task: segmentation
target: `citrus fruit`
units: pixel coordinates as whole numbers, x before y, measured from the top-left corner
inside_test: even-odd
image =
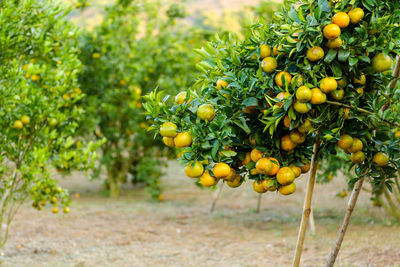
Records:
[[[245,156],[245,159],[240,163],[245,166],[246,165],[250,163],[251,161],[250,152],[247,152]]]
[[[363,73],[360,77],[356,78],[354,78],[354,83],[358,84],[365,85],[367,81],[366,77]]]
[[[302,172],[301,168],[293,164],[291,164],[290,163],[289,168],[291,168],[295,175],[295,179],[296,178],[300,176]]]
[[[303,166],[299,168],[301,168],[301,172],[303,173],[307,173],[310,169],[311,168],[311,164],[309,163],[303,163]]]
[[[283,72],[279,72],[275,77],[275,82],[278,86],[282,87],[286,84],[289,85],[291,81],[292,77],[288,72],[282,71]]]
[[[197,117],[202,120],[207,121],[211,121],[215,118],[216,114],[214,108],[211,104],[204,104],[200,106],[197,111]]]
[[[227,178],[231,175],[231,169],[229,165],[225,163],[220,162],[215,165],[213,169],[213,173],[216,178],[226,179]]]
[[[266,174],[270,172],[272,168],[272,162],[267,158],[262,158],[257,161],[255,166],[258,172],[262,174]]]
[[[267,45],[263,44],[260,47],[260,58],[263,59],[267,57],[270,57],[271,55],[271,47]]]
[[[263,154],[262,152],[256,149],[253,149],[251,152],[250,156],[252,161],[255,162],[256,162],[260,159],[262,158]]]
[[[344,12],[337,12],[333,17],[333,23],[337,25],[341,28],[345,28],[349,25],[350,21],[350,18],[348,14]]]
[[[347,78],[345,77],[337,81],[339,87],[341,88],[345,88],[348,84]]]
[[[342,89],[338,89],[340,90],[336,90],[330,93],[331,97],[336,100],[339,101],[343,99],[344,97],[345,91]]]
[[[296,92],[296,98],[299,102],[304,103],[305,103],[310,101],[312,97],[312,93],[311,89],[305,86],[302,86],[298,88]]]
[[[296,146],[296,145],[291,139],[289,135],[286,135],[281,138],[281,140],[280,145],[281,149],[285,151],[289,151],[293,150]]]
[[[400,139],[400,130],[399,130],[395,132],[394,135],[395,138]]]
[[[325,77],[327,78],[323,78],[320,83],[320,88],[324,93],[328,93],[333,91],[337,89],[338,85],[335,79],[331,77]]]
[[[174,137],[178,134],[177,131],[177,125],[171,122],[166,122],[162,124],[160,128],[160,134],[164,137]]]
[[[172,147],[174,146],[174,138],[172,137],[163,137],[162,139],[163,143],[167,146]]]
[[[187,147],[191,145],[192,143],[192,138],[189,132],[184,132],[182,133],[178,133],[176,137],[174,138],[174,142],[175,146],[180,148],[185,147]]]
[[[326,26],[325,26],[323,30],[324,36],[329,40],[333,40],[339,37],[341,33],[341,30],[339,26],[335,24],[330,24]]]
[[[342,46],[343,42],[341,38],[339,36],[338,38],[331,40],[328,41],[327,46],[328,48],[333,49],[338,49]]]
[[[351,147],[353,143],[353,139],[350,135],[346,134],[342,134],[344,135],[341,135],[340,139],[337,143],[339,147],[345,150],[350,148]]]
[[[216,84],[218,89],[220,90],[227,87],[228,85],[229,84],[225,81],[221,79],[218,79]]]
[[[381,152],[379,152],[375,154],[373,158],[373,162],[375,162],[378,166],[383,167],[388,165],[389,161],[389,157],[385,154]]]
[[[295,174],[291,168],[287,167],[281,167],[276,175],[276,176],[278,183],[282,185],[286,185],[291,183],[293,182],[295,178]]]
[[[360,8],[354,8],[356,9],[352,9],[348,12],[349,18],[350,16],[350,21],[352,24],[356,24],[360,22],[363,18],[365,14],[364,15],[364,11]]]
[[[365,159],[365,154],[361,151],[357,151],[359,152],[352,153],[350,158],[353,163],[358,163],[358,164],[363,162]]]
[[[273,179],[266,179],[262,181],[262,184],[265,190],[268,191],[276,191],[277,188],[275,183]]]
[[[276,44],[273,48],[273,54],[274,56],[278,55],[283,52],[283,48],[282,45],[278,44]]]
[[[287,114],[284,118],[284,125],[286,128],[290,128],[291,120],[289,116]]]
[[[267,57],[263,59],[261,63],[262,70],[267,73],[271,73],[275,71],[278,65],[278,64],[275,58],[271,57]]]
[[[372,62],[373,68],[375,71],[379,72],[383,72],[387,70],[391,69],[393,62],[390,56],[386,55],[382,53],[378,53],[380,54],[375,55]]]
[[[298,144],[304,143],[306,139],[306,136],[298,131],[299,130],[294,130],[290,132],[290,138],[293,143]]]
[[[275,98],[281,101],[275,104],[278,106],[282,106],[283,102],[283,100],[287,99],[291,96],[290,93],[286,92],[280,92]]]
[[[302,86],[304,83],[304,77],[300,74],[298,74],[294,76],[291,81],[291,84],[294,84],[296,86]]]
[[[26,115],[23,115],[21,118],[21,122],[25,125],[29,124],[30,122],[30,117]]]
[[[196,178],[200,177],[203,173],[204,172],[204,168],[202,164],[198,161],[194,162],[194,164],[192,160],[184,169],[184,171],[187,176],[191,178]]]
[[[254,135],[250,135],[252,136],[249,136],[249,143],[253,146],[257,145],[256,144],[256,140]]]
[[[23,124],[22,121],[18,120],[17,119],[14,123],[14,128],[17,129],[22,129],[23,128]]]
[[[287,185],[281,186],[278,190],[280,194],[285,195],[289,195],[295,192],[296,188],[295,182],[294,184],[293,182]]]
[[[319,88],[313,88],[312,91],[312,97],[310,102],[315,105],[316,104],[322,104],[326,102],[326,94],[322,92]]]
[[[177,104],[181,104],[185,103],[186,98],[187,94],[186,92],[181,92],[177,94],[175,98],[175,103]]]
[[[323,58],[325,54],[323,49],[322,48],[318,46],[313,46],[315,47],[311,47],[307,52],[307,59],[313,62],[317,61]]]
[[[298,127],[298,131],[301,133],[305,134],[312,130],[312,128],[313,128],[310,120],[306,119],[302,125]]]
[[[353,138],[353,142],[350,148],[348,148],[348,151],[352,153],[354,153],[362,150],[363,149],[363,145],[362,141],[358,138],[354,137],[356,138]]]
[[[236,188],[240,186],[241,185],[243,181],[242,182],[242,177],[240,175],[236,175],[231,181],[228,181],[226,182],[228,186],[232,188]]]
[[[253,184],[253,188],[255,192],[260,193],[265,193],[266,191],[266,190],[263,185],[262,181],[254,181]]]
[[[218,179],[217,179],[209,174],[209,171],[205,171],[201,176],[200,178],[200,182],[203,186],[208,187],[210,187],[216,185],[218,183]]]
[[[299,113],[304,114],[310,111],[311,110],[308,106],[307,103],[302,103],[298,101],[296,101],[293,106],[296,112],[297,111]]]
[[[280,169],[280,165],[278,160],[272,157],[270,157],[269,160],[270,160],[272,164],[272,168],[271,169],[267,174],[267,175],[272,176],[276,174],[279,170]]]

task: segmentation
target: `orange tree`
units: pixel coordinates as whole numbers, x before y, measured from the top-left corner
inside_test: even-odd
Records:
[[[394,79],[390,71],[395,55],[400,53],[398,22],[400,14],[398,1],[383,1],[379,0],[330,2],[326,0],[313,1],[301,1],[278,13],[269,25],[255,24],[243,42],[230,35],[218,37],[198,51],[205,59],[197,65],[203,73],[186,96],[185,101],[173,102],[155,92],[147,96],[145,107],[150,120],[154,122],[151,128],[161,135],[165,143],[186,148],[179,161],[186,164],[185,172],[189,177],[197,179],[204,185],[211,186],[222,180],[232,187],[238,187],[246,178],[251,180],[255,192],[277,191],[284,196],[296,191],[295,179],[301,174],[309,171],[313,153],[314,162],[307,190],[304,211],[294,265],[299,265],[306,224],[310,209],[313,186],[318,163],[341,150],[347,153],[345,161],[350,162],[356,173],[356,178],[348,181],[352,184],[363,181],[365,177],[371,177],[370,181],[373,186],[390,188],[399,166],[399,141],[394,139],[392,133],[398,125],[399,111],[398,107],[399,89],[391,83]]]
[[[173,93],[187,89],[197,72],[193,63],[198,58],[192,51],[197,44],[205,37],[205,33],[182,24],[179,19],[185,15],[184,10],[177,3],[169,6],[163,5],[158,1],[121,1],[107,8],[103,23],[92,32],[86,33],[81,43],[81,58],[84,65],[84,72],[80,78],[82,89],[88,96],[83,104],[89,108],[86,132],[93,132],[97,138],[106,138],[107,142],[102,148],[102,155],[98,168],[98,175],[103,165],[107,171],[107,178],[106,183],[111,197],[119,196],[121,184],[129,180],[135,183],[143,183],[149,186],[152,198],[162,198],[159,183],[162,165],[165,161],[165,150],[160,149],[162,142],[154,139],[146,133],[147,123],[142,113],[141,95],[157,87]]]
[[[69,212],[69,202],[68,191],[59,186],[51,171],[53,166],[64,173],[74,169],[85,169],[91,166],[97,144],[84,145],[82,140],[76,137],[77,128],[85,111],[75,103],[84,97],[77,82],[77,75],[82,67],[77,55],[77,30],[64,19],[67,14],[65,9],[51,1],[31,1],[27,0],[17,1],[6,0],[0,2],[0,18],[2,25],[0,36],[0,113],[2,117],[0,124],[1,151],[0,158],[1,163],[0,172],[1,177],[0,190],[1,207],[0,218],[1,229],[0,246],[6,244],[9,224],[22,203],[30,199],[34,208],[40,210],[48,203],[53,206],[52,213],[58,213],[60,207],[65,213]]]

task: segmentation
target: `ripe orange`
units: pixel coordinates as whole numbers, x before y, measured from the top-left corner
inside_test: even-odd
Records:
[[[167,146],[172,147],[174,146],[174,138],[170,137],[163,137],[162,139],[163,143]]]
[[[282,106],[283,102],[284,99],[288,99],[291,96],[290,93],[286,92],[280,92],[275,98],[281,101],[275,104],[278,106]]]
[[[280,168],[276,176],[278,183],[282,185],[286,185],[292,183],[295,179],[295,174],[291,168],[287,167],[283,167],[281,168]]]
[[[289,135],[286,135],[281,138],[281,140],[280,145],[282,150],[286,151],[290,151],[294,149],[296,146],[296,145],[291,139]]]
[[[185,103],[186,98],[187,94],[186,92],[181,92],[177,94],[175,98],[175,103],[177,104],[181,104]]]
[[[379,152],[375,154],[373,158],[373,162],[375,162],[379,167],[383,167],[388,165],[389,161],[389,157],[385,154],[381,152]]]
[[[331,97],[336,100],[339,101],[343,99],[344,97],[345,91],[342,89],[338,89],[340,90],[336,90],[330,93]]]
[[[240,186],[241,185],[243,181],[241,176],[239,175],[235,175],[234,179],[230,180],[232,181],[227,181],[227,185],[232,188],[236,188]]]
[[[333,91],[337,89],[338,85],[336,80],[332,77],[325,77],[327,78],[323,78],[320,83],[320,88],[324,93],[328,93]]]
[[[330,24],[326,26],[325,26],[323,30],[324,36],[329,40],[333,40],[339,37],[341,33],[341,30],[339,26],[335,24]]]
[[[209,171],[205,171],[201,176],[200,178],[200,182],[203,186],[208,187],[210,187],[216,185],[218,183],[218,179],[217,179],[209,174]]]
[[[275,58],[271,57],[267,57],[263,59],[261,63],[262,70],[267,73],[271,73],[275,71],[278,65],[278,64]]]
[[[288,72],[282,71],[283,72],[279,72],[275,77],[275,82],[278,86],[282,87],[286,84],[289,85],[291,81],[292,77]]]
[[[259,174],[257,170],[258,169],[253,168],[255,169],[251,169],[250,172],[251,175],[258,175]]]
[[[216,178],[220,178],[224,179],[228,178],[231,174],[231,169],[229,165],[221,162],[216,164],[213,169],[213,173]]]
[[[342,46],[343,42],[341,38],[339,36],[338,38],[331,40],[328,41],[327,46],[328,48],[333,49],[338,49]]]
[[[262,181],[258,182],[260,181],[254,181],[253,184],[253,188],[255,192],[260,193],[265,193],[266,191],[266,190],[263,185]]]
[[[270,57],[271,55],[271,47],[267,45],[263,44],[261,44],[260,49],[260,58],[263,59],[267,57]]]
[[[21,118],[22,123],[25,125],[29,124],[30,122],[30,117],[26,115],[23,115]]]
[[[272,163],[269,159],[265,158],[262,158],[257,161],[255,166],[257,171],[262,174],[266,174],[270,172],[272,169]]]
[[[356,8],[351,10],[348,12],[349,18],[350,16],[350,21],[352,24],[356,24],[360,22],[363,18],[365,14],[364,15],[364,11],[360,8]]]
[[[298,88],[296,92],[296,97],[299,102],[304,103],[308,102],[310,101],[312,97],[312,93],[311,89],[305,86],[302,86]]]
[[[203,173],[204,172],[204,168],[202,164],[201,163],[197,161],[194,164],[192,160],[185,168],[184,171],[187,176],[191,178],[196,178],[200,177]]]
[[[344,134],[342,135],[341,135],[340,139],[337,143],[339,147],[345,150],[350,148],[351,147],[353,143],[353,139],[350,135]]]
[[[314,105],[318,104],[322,104],[326,102],[326,94],[322,92],[319,88],[314,88],[313,90],[312,88],[312,93],[311,104],[315,104]]]
[[[178,134],[177,131],[177,125],[171,122],[166,122],[162,124],[160,128],[160,134],[164,137],[174,137]]]
[[[283,195],[289,195],[295,192],[296,188],[296,187],[295,183],[290,183],[290,184],[283,186],[282,186],[277,190]]]
[[[249,141],[252,146],[256,146],[256,140],[254,135],[250,135],[252,136],[249,136]]]
[[[291,120],[287,114],[284,118],[284,125],[286,128],[290,128]]]
[[[354,83],[358,84],[365,85],[367,81],[366,77],[363,73],[359,78],[354,78]]]
[[[311,123],[307,118],[304,122],[298,129],[299,132],[305,134],[312,130],[312,128],[313,128]]]
[[[298,144],[304,143],[306,139],[306,137],[303,133],[302,135],[298,130],[294,130],[290,132],[290,138],[293,143]]]
[[[17,119],[14,123],[14,128],[18,129],[22,129],[23,128],[23,124],[22,121],[18,120]]]
[[[216,114],[214,108],[211,104],[204,104],[200,106],[197,111],[197,117],[202,120],[207,121],[211,121],[215,118]]]
[[[375,71],[379,72],[383,72],[388,70],[391,69],[393,62],[390,56],[382,53],[378,53],[380,54],[375,55],[372,62],[373,68]]]
[[[345,28],[349,25],[350,21],[350,19],[349,15],[344,12],[339,12],[333,16],[333,23],[337,25],[341,28]]]
[[[266,179],[262,181],[262,184],[265,190],[268,191],[276,191],[277,187],[273,179]]]
[[[260,159],[262,158],[263,154],[262,152],[256,149],[253,149],[251,152],[250,156],[252,161],[255,162],[256,162]]]
[[[348,84],[347,78],[345,77],[337,81],[339,87],[342,88],[346,87]]]
[[[325,54],[323,49],[322,48],[318,46],[313,46],[315,47],[311,47],[307,52],[307,59],[313,62],[317,61],[323,58]]]
[[[278,44],[276,44],[273,48],[273,55],[276,56],[283,52],[283,48],[282,45]]]
[[[227,87],[228,85],[229,84],[225,81],[221,79],[218,79],[216,84],[218,89],[220,90]]]
[[[394,133],[394,137],[398,139],[400,139],[400,130],[398,130]]]
[[[354,163],[358,163],[358,164],[363,162],[365,159],[365,154],[361,151],[357,151],[359,152],[352,153],[351,156],[351,161]]]
[[[296,101],[293,106],[296,112],[297,111],[299,113],[304,114],[310,111],[311,110],[308,106],[307,103],[302,103],[298,101]]]
[[[301,168],[301,172],[303,173],[307,173],[310,169],[311,168],[311,164],[309,162],[307,163],[302,163],[305,164],[301,167],[299,168]]]
[[[189,132],[185,132],[183,133],[178,133],[176,137],[174,138],[174,142],[175,146],[180,148],[185,147],[187,147],[191,145],[192,143],[192,138]]]
[[[359,95],[359,97],[362,97],[364,94],[364,88],[357,88],[356,91]]]
[[[362,141],[358,138],[353,138],[353,142],[352,146],[348,149],[349,152],[354,153],[355,153],[362,150],[363,149],[363,145]]]
[[[270,160],[272,164],[272,168],[271,169],[267,174],[267,175],[272,176],[276,174],[279,170],[280,169],[280,165],[278,160],[272,157],[270,157],[269,160]]]
[[[343,115],[345,120],[349,119],[350,112],[350,108],[344,108],[343,111],[344,115]]]
[[[244,166],[250,163],[251,161],[250,152],[247,152],[245,156],[245,159],[240,163]]]
[[[296,86],[302,86],[304,83],[304,77],[300,74],[298,74],[294,76],[291,81],[291,84],[294,84]]]
[[[295,179],[296,178],[300,176],[302,172],[301,168],[293,164],[291,164],[290,163],[289,168],[291,168],[295,175]]]

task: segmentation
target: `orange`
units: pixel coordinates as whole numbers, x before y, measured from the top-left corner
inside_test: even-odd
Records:
[[[22,121],[18,120],[17,119],[14,123],[14,128],[18,129],[22,129],[23,128],[23,124]]]
[[[290,84],[292,77],[288,72],[282,71],[283,72],[279,72],[275,77],[275,82],[278,86],[283,87],[285,84],[288,85]]]
[[[281,138],[281,140],[280,145],[282,150],[286,151],[290,151],[294,149],[296,146],[296,145],[291,139],[289,135],[286,135]]]
[[[275,98],[281,101],[276,104],[278,106],[282,106],[283,102],[284,102],[283,100],[287,99],[291,96],[290,93],[286,92],[280,92]]]
[[[344,134],[342,135],[341,135],[340,139],[337,143],[339,147],[345,150],[345,149],[349,149],[352,145],[353,143],[353,139],[350,135]]]
[[[260,159],[262,158],[263,154],[262,152],[256,149],[253,149],[251,152],[250,156],[252,161],[255,162],[256,162]]]
[[[266,191],[276,191],[277,187],[273,179],[266,179],[261,182],[263,186]]]
[[[218,79],[216,84],[218,89],[220,90],[227,87],[228,85],[229,84],[225,81],[221,79]]]
[[[311,110],[308,106],[307,103],[302,103],[298,101],[296,101],[293,106],[296,112],[297,111],[299,113],[304,114],[310,111]]]
[[[281,168],[280,168],[276,176],[278,183],[282,185],[286,185],[292,183],[295,179],[295,174],[291,168],[287,167],[283,167]]]
[[[349,119],[350,112],[350,108],[344,108],[343,111],[344,115],[343,113],[343,116],[345,120]]]
[[[250,152],[247,152],[245,156],[245,159],[240,163],[245,166],[246,165],[250,163],[251,161]]]
[[[326,26],[325,26],[323,30],[324,36],[329,40],[333,40],[339,37],[341,33],[341,30],[339,26],[335,24],[330,24]]]
[[[342,88],[346,87],[348,84],[347,78],[345,77],[337,81],[339,87]]]
[[[260,58],[263,59],[267,57],[270,57],[271,55],[271,47],[267,45],[263,44],[261,44],[260,49]]]
[[[270,172],[272,169],[272,163],[269,159],[265,158],[262,158],[257,161],[255,166],[257,171],[262,174],[266,174]]]
[[[214,166],[213,173],[216,178],[220,178],[224,179],[228,178],[231,174],[231,169],[229,165],[221,162],[222,163],[218,163]]]
[[[30,117],[26,115],[23,115],[21,118],[22,123],[25,125],[29,124],[30,122]]]
[[[167,146],[172,147],[174,146],[174,138],[170,137],[163,137],[162,139],[163,143]]]
[[[339,101],[343,99],[344,97],[345,91],[342,89],[338,89],[340,90],[336,90],[330,93],[331,97],[336,100]]]
[[[187,147],[191,145],[192,143],[192,138],[189,132],[184,132],[182,133],[178,133],[176,137],[174,138],[174,142],[175,146],[180,148],[185,147]]]
[[[283,195],[289,195],[295,192],[296,188],[296,187],[295,183],[290,183],[290,184],[283,186],[282,186],[277,190]]]
[[[380,54],[375,55],[372,62],[373,68],[375,71],[379,72],[383,72],[388,70],[391,69],[393,62],[390,56],[382,53],[378,53]]]
[[[185,103],[186,98],[187,94],[186,92],[181,92],[177,94],[175,98],[175,103],[177,104],[181,104]]]
[[[284,125],[286,128],[290,128],[291,120],[287,114],[284,118]]]
[[[344,12],[339,12],[333,16],[333,23],[337,25],[341,28],[345,28],[349,25],[350,21],[350,19],[349,15]]]
[[[260,181],[254,181],[253,184],[253,190],[258,193],[265,193],[266,191],[266,190],[263,185],[262,181],[258,182]]]
[[[278,64],[275,58],[271,57],[267,57],[263,59],[261,63],[262,70],[267,73],[271,73],[275,71],[278,65]]]
[[[311,47],[307,52],[307,59],[313,62],[317,61],[323,58],[325,54],[323,49],[322,48],[318,46],[313,46],[315,47]]]
[[[314,104],[322,104],[326,102],[326,94],[322,92],[319,88],[316,88],[312,89],[312,94],[311,103]]]
[[[323,78],[320,83],[320,88],[324,93],[328,93],[333,91],[337,89],[338,85],[336,80],[332,77],[325,77],[327,78]]]
[[[230,180],[232,181],[227,181],[227,185],[232,188],[236,188],[240,186],[241,185],[243,181],[241,176],[239,175],[235,175],[234,179]]]
[[[184,171],[187,176],[192,178],[196,178],[200,177],[203,173],[204,172],[204,168],[202,164],[201,163],[197,161],[194,164],[192,160],[185,168]]]
[[[353,142],[351,147],[348,150],[349,152],[354,153],[362,150],[363,149],[363,145],[362,141],[358,138],[353,138]]]
[[[394,135],[395,138],[400,139],[400,130],[399,130],[395,132]]]
[[[348,12],[349,18],[350,16],[350,21],[352,24],[356,24],[360,22],[363,18],[365,14],[364,15],[364,11],[360,8],[356,8],[351,10]]]
[[[362,97],[364,94],[364,88],[357,88],[356,91],[359,95],[359,97]]]
[[[236,173],[235,169],[231,168],[230,169],[230,173],[226,178],[222,178],[226,181],[233,181],[238,174]]]
[[[209,174],[209,171],[205,171],[201,176],[200,178],[200,182],[203,186],[208,187],[210,187],[216,185],[218,183],[218,179],[217,179]]]
[[[350,158],[353,163],[362,163],[365,159],[365,154],[361,151],[357,151],[359,152],[352,153]]]
[[[294,76],[291,81],[291,84],[294,84],[296,86],[302,86],[304,83],[304,77],[300,74],[298,74]]]
[[[306,137],[303,133],[302,135],[298,130],[294,130],[290,132],[290,138],[293,143],[298,144],[304,143],[306,139]]]
[[[278,160],[272,157],[270,157],[269,160],[270,160],[272,164],[272,168],[271,169],[267,174],[267,175],[272,176],[276,174],[279,170],[280,169],[280,165]]]
[[[367,81],[366,77],[363,73],[359,78],[354,78],[354,83],[358,84],[365,85]]]
[[[207,121],[211,121],[215,118],[216,114],[214,108],[211,104],[204,104],[200,106],[197,111],[197,117],[202,120]]]
[[[274,56],[278,55],[283,52],[283,48],[282,45],[278,44],[280,45],[276,44],[273,48],[273,54]]]
[[[301,167],[299,168],[301,168],[301,172],[303,173],[307,173],[310,169],[311,165],[310,163],[302,163],[305,164]]]
[[[256,144],[256,140],[254,136],[252,135],[253,136],[249,136],[249,141],[252,146],[255,146]]]
[[[258,169],[253,168],[255,169],[251,169],[250,172],[251,175],[258,175],[259,174],[257,170]]]
[[[311,123],[307,118],[304,122],[298,129],[299,132],[305,134],[312,130],[312,128],[313,128]]]
[[[341,38],[339,36],[338,38],[331,40],[328,41],[327,46],[328,48],[333,49],[338,49],[342,46],[343,42]]]
[[[177,125],[171,122],[166,122],[162,124],[160,128],[160,134],[164,137],[174,137],[178,134],[177,131]]]
[[[295,175],[295,179],[296,178],[300,176],[302,172],[301,168],[293,164],[291,164],[290,163],[289,168],[291,168]]]
[[[383,167],[388,165],[389,161],[389,157],[385,154],[381,152],[379,152],[375,154],[373,158],[373,162],[375,162],[378,166]]]
[[[299,102],[304,103],[308,102],[310,101],[312,97],[312,93],[311,89],[305,86],[302,86],[298,88],[296,92],[296,97]]]

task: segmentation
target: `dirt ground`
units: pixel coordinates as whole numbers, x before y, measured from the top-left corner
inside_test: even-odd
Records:
[[[44,211],[38,212],[32,209],[27,203],[17,215],[11,227],[11,232],[8,243],[0,254],[1,266],[185,266],[290,266],[295,245],[301,212],[306,176],[298,179],[298,190],[294,195],[283,197],[273,193],[263,195],[261,212],[257,215],[254,211],[256,206],[257,196],[251,189],[251,183],[247,183],[236,189],[224,188],[221,198],[214,213],[210,215],[209,210],[213,193],[209,191],[198,189],[175,162],[171,164],[163,181],[165,201],[159,203],[152,201],[144,189],[124,191],[124,196],[116,200],[110,200],[99,193],[101,182],[90,182],[82,176],[67,177],[61,181],[72,193],[79,192],[80,198],[73,197],[70,214],[53,215],[48,206]],[[400,266],[400,226],[394,223],[379,209],[370,207],[367,193],[362,192],[361,198],[354,214],[336,266]],[[341,199],[334,196],[345,186],[339,179],[328,186],[316,185],[315,206],[316,236],[307,235],[301,266],[324,266],[344,212],[347,199]]]

